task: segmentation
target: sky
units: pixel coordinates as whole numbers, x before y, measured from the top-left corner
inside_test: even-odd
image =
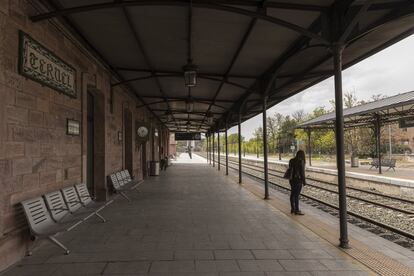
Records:
[[[362,61],[343,71],[343,92],[354,91],[359,100],[368,100],[374,95],[379,94],[389,96],[414,90],[414,35],[411,36]],[[267,111],[268,116],[272,116],[276,113],[281,113],[285,115],[289,115],[296,111],[298,106],[306,113],[312,112],[316,107],[324,106],[330,108],[329,100],[334,99],[334,85],[333,76],[274,106]],[[260,114],[241,124],[242,126],[242,135],[248,139],[252,138],[254,129],[262,125],[262,115]],[[237,133],[237,126],[229,130],[229,134],[233,133]]]

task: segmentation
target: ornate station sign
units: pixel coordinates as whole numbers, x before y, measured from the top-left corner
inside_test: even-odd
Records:
[[[399,121],[399,127],[402,128],[407,128],[414,127],[414,117],[409,117],[405,118],[401,118]]]
[[[19,73],[24,76],[65,94],[76,99],[76,70],[51,52],[24,32],[20,31],[19,36],[20,41],[19,58]]]
[[[176,132],[175,135],[175,139],[176,141],[185,140],[201,140],[201,134],[198,132],[193,133],[181,132]]]

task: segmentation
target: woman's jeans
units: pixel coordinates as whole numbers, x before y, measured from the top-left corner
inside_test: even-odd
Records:
[[[291,180],[290,182],[291,188],[290,200],[291,206],[291,211],[295,212],[299,212],[300,211],[299,206],[299,197],[301,192],[302,186],[302,181],[295,180]]]

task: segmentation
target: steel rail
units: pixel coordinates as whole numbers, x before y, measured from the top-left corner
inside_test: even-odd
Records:
[[[368,199],[366,199],[352,195],[347,194],[348,198],[357,200],[382,207],[388,209],[398,212],[403,213],[410,215],[414,215],[414,212],[398,208],[381,203],[376,202]],[[305,185],[311,187],[321,190],[329,192],[338,195],[338,191],[333,190],[315,185],[309,184]],[[243,166],[254,171],[261,172],[259,173],[264,173],[262,170],[254,168],[250,168],[246,166],[251,166],[256,167],[253,165],[247,164],[243,164]],[[283,178],[283,176],[274,174],[269,172],[269,175],[280,178]],[[232,163],[238,163],[234,161],[229,161]],[[319,181],[315,180],[312,181],[318,182]],[[273,169],[269,169],[270,172]]]
[[[364,190],[359,188],[351,187],[347,187],[347,189],[366,193],[371,195],[375,195],[403,202],[405,203],[414,204],[414,201],[412,200],[401,198],[389,195],[382,194],[377,192]],[[336,186],[337,186],[337,184],[323,180],[311,177],[307,177],[307,179],[309,179],[313,181],[318,182],[329,185]],[[284,173],[283,171],[279,171],[275,169],[269,168],[270,171],[274,171],[280,173]],[[261,168],[261,166],[253,165],[254,164],[249,164],[247,165],[258,167],[256,168]],[[263,162],[258,160],[254,162]],[[238,162],[234,161],[232,162],[236,162],[237,163]]]

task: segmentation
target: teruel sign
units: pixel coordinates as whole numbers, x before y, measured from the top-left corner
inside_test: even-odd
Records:
[[[179,132],[175,133],[175,139],[176,141],[185,140],[201,140],[201,134],[199,133],[192,133],[182,132]]]
[[[19,73],[24,76],[65,94],[76,99],[76,71],[73,67],[66,63],[24,32],[20,31],[19,36],[20,41],[19,58]]]
[[[410,117],[406,118],[403,118],[399,120],[399,127],[401,128],[405,128],[414,127],[414,117]]]

